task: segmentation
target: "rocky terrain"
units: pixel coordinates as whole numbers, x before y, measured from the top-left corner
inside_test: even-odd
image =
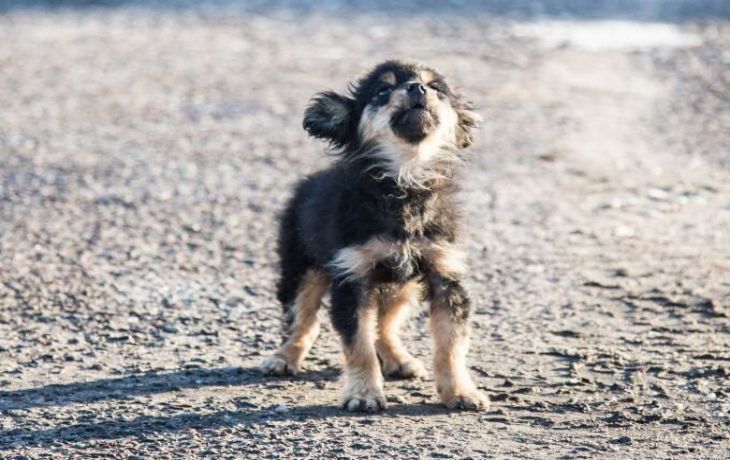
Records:
[[[413,9],[385,1],[366,6],[333,1],[314,8],[298,2],[108,2],[100,1],[0,2],[0,458],[352,458],[727,458],[730,438],[730,10],[723,2],[646,1],[636,10],[619,1],[592,10],[579,1],[556,11],[548,2],[497,2],[448,4],[420,2]],[[257,362],[279,343],[279,307],[274,300],[276,219],[294,181],[330,162],[322,143],[306,137],[300,121],[308,97],[324,89],[344,90],[348,81],[387,57],[408,57],[435,65],[477,105],[484,122],[463,172],[464,243],[470,255],[468,285],[475,303],[470,364],[479,386],[492,398],[492,408],[482,413],[455,413],[439,406],[432,381],[387,381],[388,409],[383,415],[351,415],[337,408],[341,358],[338,340],[326,325],[300,377],[267,379],[256,371]],[[405,339],[413,353],[428,363],[430,339],[423,313],[411,320]]]

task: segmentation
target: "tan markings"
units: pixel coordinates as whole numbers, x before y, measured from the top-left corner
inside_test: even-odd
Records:
[[[455,323],[446,307],[434,301],[431,310],[430,323],[434,339],[434,375],[438,394],[443,403],[450,407],[456,407],[468,409],[479,409],[488,406],[488,399],[481,394],[471,379],[466,366],[466,357],[468,349],[469,337],[468,326]]]
[[[375,347],[377,332],[377,307],[372,299],[358,309],[357,332],[350,345],[345,344],[345,387],[342,402],[348,410],[361,410],[374,411],[385,407],[385,403],[383,392],[383,379],[378,362]]]
[[[363,244],[349,247],[340,250],[329,265],[335,270],[338,275],[343,276],[347,279],[364,279],[380,259],[391,258],[399,265],[403,266],[423,256],[432,262],[437,271],[445,276],[452,277],[466,273],[465,255],[452,244],[448,243],[430,243],[426,242],[416,243],[407,242],[403,243],[394,243],[383,238],[375,237]],[[412,230],[417,229],[412,225],[407,218],[406,227]],[[417,222],[421,221],[413,219]]]
[[[421,363],[411,356],[402,344],[399,334],[402,325],[407,320],[412,302],[416,299],[419,293],[420,285],[416,280],[403,285],[394,295],[382,300],[379,306],[378,328],[379,334],[376,343],[377,352],[382,361],[383,372],[387,375],[398,375],[402,377],[412,377],[424,374]]]
[[[373,238],[366,243],[341,249],[336,255],[333,261],[329,265],[340,275],[350,279],[364,278],[375,265],[380,260],[387,256],[392,250],[393,244],[378,238]]]
[[[386,83],[390,85],[394,85],[398,82],[397,81],[395,74],[392,72],[387,72],[383,74],[382,74],[379,79],[381,82]]]
[[[324,274],[318,271],[309,271],[300,283],[300,289],[290,311],[293,316],[290,327],[287,333],[288,338],[277,352],[262,363],[261,368],[268,373],[278,374],[297,373],[300,369],[305,356],[310,349],[319,334],[319,322],[317,314],[321,304],[321,300],[330,282],[329,278]]]
[[[389,103],[386,105],[378,107],[368,106],[363,113],[359,125],[359,131],[365,141],[380,141],[391,142],[398,141],[390,126],[391,117],[393,113],[402,103],[404,99],[405,91],[395,91],[391,96]]]
[[[422,70],[419,76],[421,81],[424,85],[428,85],[433,79],[434,81],[434,75],[432,71],[428,70]]]
[[[426,257],[430,259],[434,265],[435,269],[444,276],[453,277],[466,273],[467,269],[465,259],[465,254],[453,245],[448,243],[433,244],[425,251]]]

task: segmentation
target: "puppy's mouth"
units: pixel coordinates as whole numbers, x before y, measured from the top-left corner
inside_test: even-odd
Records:
[[[424,104],[419,102],[395,112],[391,119],[391,126],[395,134],[410,143],[418,143],[434,130],[438,124],[438,117],[436,113]]]

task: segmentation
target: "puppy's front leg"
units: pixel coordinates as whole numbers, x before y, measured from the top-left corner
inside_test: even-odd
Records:
[[[355,281],[335,281],[332,285],[332,317],[334,326],[341,336],[345,353],[345,387],[341,405],[349,411],[377,412],[385,408],[385,400],[383,390],[383,378],[378,361],[375,346],[377,335],[377,305],[367,287],[362,283]]]
[[[434,369],[437,391],[442,402],[450,408],[477,410],[489,407],[489,399],[477,389],[470,376],[465,363],[469,344],[469,329],[470,299],[459,281],[441,276],[432,276],[429,280],[429,296],[431,301],[430,314],[430,323],[434,339]]]
[[[425,376],[425,369],[420,361],[412,356],[403,345],[399,336],[401,326],[408,316],[412,298],[419,294],[420,286],[415,280],[397,287],[392,291],[381,295],[379,308],[378,323],[378,338],[376,342],[376,349],[382,363],[382,370],[385,375],[400,378],[412,378]]]

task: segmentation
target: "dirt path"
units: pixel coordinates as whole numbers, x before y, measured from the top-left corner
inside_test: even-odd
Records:
[[[625,43],[626,23],[570,22],[536,26],[484,14],[405,14],[385,8],[356,15],[276,7],[237,11],[127,8],[50,10],[11,9],[0,16],[0,275],[0,457],[156,457],[279,458],[289,454],[303,457],[442,458],[723,458],[730,447],[730,189],[728,72],[723,65],[730,33],[727,23],[642,28],[644,42]],[[278,341],[278,308],[273,297],[275,218],[294,180],[326,163],[321,144],[306,138],[299,121],[307,97],[324,88],[338,89],[381,57],[410,56],[436,65],[476,101],[485,122],[462,179],[471,292],[476,301],[471,359],[474,375],[493,401],[490,412],[458,414],[438,406],[432,381],[386,382],[390,408],[381,416],[353,416],[336,409],[340,355],[335,335],[326,326],[301,377],[264,379],[254,366]],[[428,362],[430,339],[422,316],[413,319],[406,337],[413,352]]]

